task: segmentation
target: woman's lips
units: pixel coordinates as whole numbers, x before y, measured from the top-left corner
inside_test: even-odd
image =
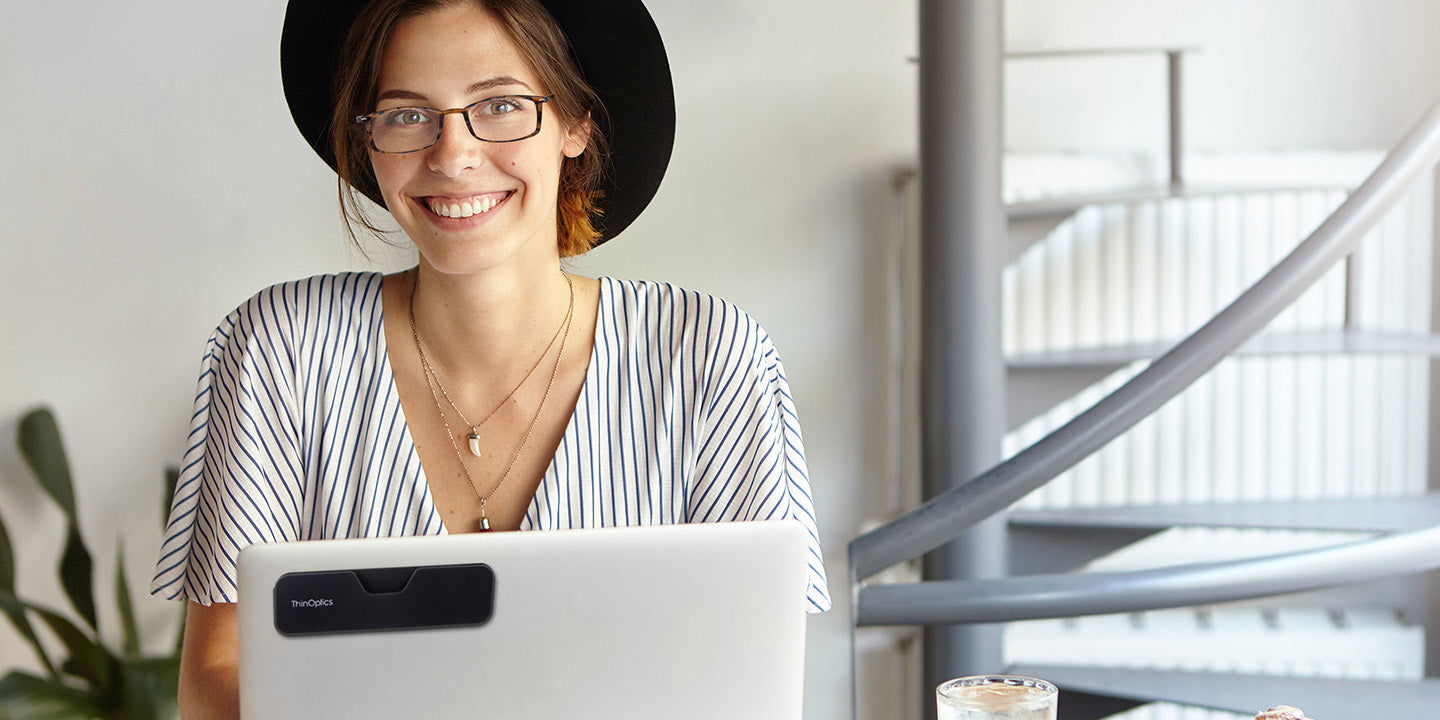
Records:
[[[452,218],[466,218],[487,213],[510,196],[509,192],[502,193],[492,193],[462,198],[454,198],[433,196],[424,198],[424,204],[434,213],[443,217]]]

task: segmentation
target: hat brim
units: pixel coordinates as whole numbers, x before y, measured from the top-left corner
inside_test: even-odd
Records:
[[[675,128],[675,107],[673,83],[663,42],[652,17],[640,0],[540,0],[570,41],[572,54],[584,77],[603,102],[607,122],[602,125],[610,150],[599,205],[602,215],[596,221],[600,244],[618,235],[637,218],[657,193],[672,153]],[[332,169],[337,165],[329,144],[329,126],[334,106],[331,84],[338,53],[347,31],[367,0],[292,0],[288,3],[280,45],[282,84],[293,119],[305,140]],[[367,193],[370,199],[384,207],[383,199]]]

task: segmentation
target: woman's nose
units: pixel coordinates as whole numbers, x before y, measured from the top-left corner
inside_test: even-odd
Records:
[[[458,111],[443,116],[440,135],[436,142],[427,150],[429,165],[432,171],[451,177],[480,166],[484,161],[485,143],[472,135],[466,123],[465,117]]]

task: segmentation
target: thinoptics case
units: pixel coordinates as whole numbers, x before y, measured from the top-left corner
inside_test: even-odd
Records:
[[[250,546],[241,553],[239,571],[241,712],[243,720],[436,718],[674,720],[801,719],[808,548],[801,525],[789,521],[299,542]]]

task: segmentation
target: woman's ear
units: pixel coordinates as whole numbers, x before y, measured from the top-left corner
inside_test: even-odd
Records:
[[[588,113],[583,119],[569,125],[566,131],[566,137],[563,148],[563,154],[568,158],[574,158],[580,156],[588,146],[592,127],[590,115]]]

